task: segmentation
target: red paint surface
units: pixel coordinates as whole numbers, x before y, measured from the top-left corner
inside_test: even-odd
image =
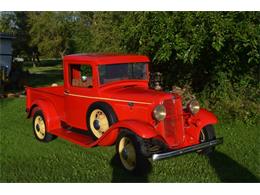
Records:
[[[85,147],[91,147],[95,145],[111,145],[115,143],[120,128],[127,128],[141,137],[145,139],[159,137],[167,144],[169,148],[175,149],[193,145],[198,143],[200,131],[205,125],[217,123],[217,119],[212,113],[202,109],[195,115],[183,112],[181,97],[173,94],[154,90],[148,88],[148,80],[131,80],[119,81],[103,85],[99,85],[98,65],[137,62],[143,62],[147,63],[147,71],[149,60],[146,56],[130,55],[70,55],[64,57],[64,86],[33,88],[27,87],[26,110],[29,111],[36,107],[42,110],[44,114],[48,131],[70,141]],[[67,131],[61,128],[61,120],[73,127],[82,129],[87,131],[86,118],[88,107],[93,103],[98,101],[105,102],[112,106],[118,118],[118,122],[112,125],[108,131],[98,140],[94,141],[90,138],[83,135]],[[69,64],[88,64],[92,67],[93,75],[93,88],[89,88],[75,87],[71,86],[69,75]],[[152,110],[159,104],[164,104],[167,111],[167,115],[165,121],[157,122],[153,119]],[[128,106],[130,101],[135,106]]]

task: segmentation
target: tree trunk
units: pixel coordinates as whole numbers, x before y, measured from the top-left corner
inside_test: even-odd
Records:
[[[65,51],[59,52],[60,54],[61,60],[62,60],[65,54]]]
[[[34,68],[37,67],[36,64],[34,56],[32,56],[32,63]]]
[[[59,52],[60,56],[61,56],[61,60],[62,60],[64,56],[67,49],[67,46],[64,50]]]
[[[37,65],[40,66],[39,53],[37,53],[36,52],[35,57],[37,61]]]

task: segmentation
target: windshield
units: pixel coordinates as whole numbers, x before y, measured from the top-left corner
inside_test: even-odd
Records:
[[[146,80],[147,74],[146,63],[128,63],[124,64],[119,64],[103,65],[99,65],[98,69],[99,69],[100,80],[100,84],[104,84],[116,81],[125,80]]]

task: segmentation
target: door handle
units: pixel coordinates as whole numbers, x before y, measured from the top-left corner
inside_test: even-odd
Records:
[[[69,94],[70,91],[66,89],[67,90],[64,90],[65,95],[66,94]]]

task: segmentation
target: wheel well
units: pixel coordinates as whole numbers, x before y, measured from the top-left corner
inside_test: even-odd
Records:
[[[86,119],[87,119],[88,113],[91,108],[98,105],[104,105],[108,107],[109,107],[109,108],[114,114],[116,118],[117,121],[118,119],[117,115],[115,111],[111,105],[105,102],[100,101],[96,101],[98,102],[95,102],[90,105],[89,106],[87,109],[86,115]]]
[[[31,118],[33,113],[33,110],[38,107],[40,107],[36,104],[32,105],[27,116],[27,118]]]

